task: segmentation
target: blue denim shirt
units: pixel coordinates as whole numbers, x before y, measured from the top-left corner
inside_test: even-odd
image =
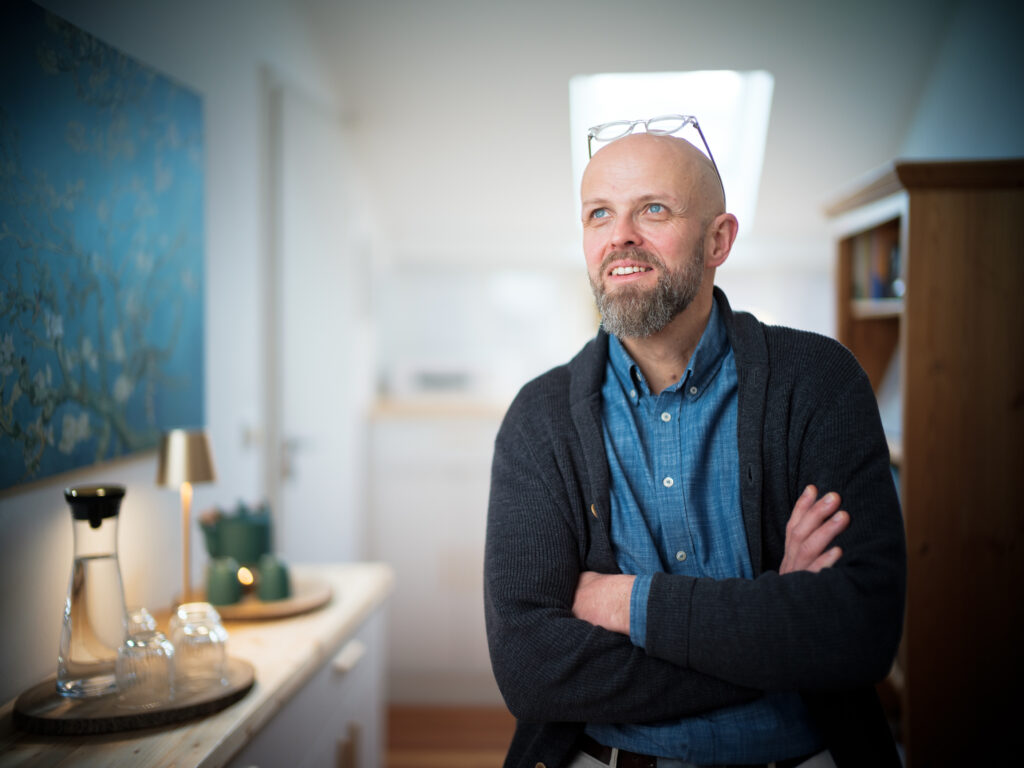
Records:
[[[753,577],[740,506],[737,412],[738,380],[734,356],[716,303],[705,331],[681,379],[662,393],[652,394],[639,369],[617,338],[610,337],[606,377],[602,392],[604,441],[611,471],[611,531],[617,562],[624,573],[637,574],[630,605],[630,634],[633,644],[644,647],[647,619],[647,598],[654,571],[717,579]],[[669,723],[653,724],[588,725],[587,733],[608,746],[703,764],[768,762],[818,750],[823,743],[811,724],[799,693],[769,693],[754,702],[721,709]]]

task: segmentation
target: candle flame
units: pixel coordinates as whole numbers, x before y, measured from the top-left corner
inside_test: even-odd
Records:
[[[243,566],[238,569],[237,575],[239,582],[243,585],[248,586],[252,585],[254,581],[254,577],[252,571],[248,568]]]

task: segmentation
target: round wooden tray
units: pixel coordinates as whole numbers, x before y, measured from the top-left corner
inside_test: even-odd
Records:
[[[328,583],[313,579],[300,578],[292,578],[292,597],[274,601],[261,601],[253,594],[247,595],[238,603],[214,606],[221,618],[226,621],[272,619],[288,617],[314,610],[328,603],[332,596],[332,589]]]
[[[144,709],[125,704],[118,694],[81,699],[65,698],[56,691],[56,678],[52,677],[22,693],[16,700],[12,715],[14,725],[22,730],[45,735],[82,735],[110,733],[165,725],[212,714],[229,706],[244,697],[255,683],[254,668],[247,662],[239,659],[229,658],[225,685],[186,695],[152,709]]]

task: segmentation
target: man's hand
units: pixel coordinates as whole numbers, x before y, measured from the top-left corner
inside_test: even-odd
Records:
[[[630,630],[630,599],[635,575],[603,574],[587,571],[580,574],[572,610],[575,617],[614,632],[628,635]]]
[[[810,484],[797,500],[786,528],[785,553],[779,572],[785,574],[803,570],[816,573],[835,564],[843,553],[839,546],[828,548],[835,537],[847,527],[850,521],[849,513],[838,509],[841,502],[838,493],[827,493],[818,500],[817,489]]]

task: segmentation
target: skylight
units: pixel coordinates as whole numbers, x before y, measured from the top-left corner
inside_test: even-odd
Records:
[[[727,198],[727,207],[740,221],[740,237],[752,230],[763,161],[774,79],[765,71],[708,71],[584,75],[570,79],[570,121],[574,179],[574,190],[577,194],[583,170],[588,160],[586,134],[589,127],[606,122],[649,118],[669,114],[690,114],[697,118],[722,176]],[[703,150],[699,137],[691,127],[679,134]]]

